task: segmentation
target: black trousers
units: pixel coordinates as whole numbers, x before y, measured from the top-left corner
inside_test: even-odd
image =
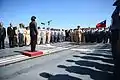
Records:
[[[9,37],[9,45],[10,49],[12,47],[14,47],[14,37]]]
[[[22,47],[24,43],[24,38],[23,34],[20,33],[19,36],[19,46]]]
[[[103,43],[108,43],[108,39],[109,39],[106,35],[103,40]]]
[[[4,49],[5,47],[4,42],[4,38],[1,38],[0,41],[0,49]]]
[[[18,46],[18,44],[17,37],[14,37],[14,46]]]
[[[89,38],[88,40],[89,36],[87,35],[85,35],[85,42],[88,43],[89,42]]]
[[[31,51],[34,52],[36,47],[37,41],[37,36],[35,35],[33,36],[31,36]]]
[[[54,42],[57,43],[58,41],[58,36],[54,36]]]
[[[51,38],[51,42],[54,43],[54,35],[52,35]]]
[[[114,30],[110,31],[112,32],[112,39],[111,37],[112,43],[111,41],[112,47],[112,52],[114,63],[114,75],[116,79],[113,80],[120,80],[120,53],[119,48],[120,50],[120,43],[119,45],[120,39],[119,41],[120,35],[120,31],[118,30]]]

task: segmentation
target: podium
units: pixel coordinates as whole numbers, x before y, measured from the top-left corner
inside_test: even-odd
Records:
[[[22,54],[26,56],[32,57],[39,56],[43,55],[43,51],[37,51],[33,52],[29,51],[24,51]]]

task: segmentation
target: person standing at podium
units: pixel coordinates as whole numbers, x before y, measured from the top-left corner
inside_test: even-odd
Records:
[[[35,20],[36,18],[37,17],[33,16],[31,17],[31,21],[29,25],[30,29],[30,33],[31,41],[31,52],[34,52],[36,47],[37,41],[37,33],[38,35],[37,28],[37,24]]]

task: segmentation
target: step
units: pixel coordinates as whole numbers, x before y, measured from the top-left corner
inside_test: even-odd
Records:
[[[43,51],[37,51],[33,52],[29,51],[24,51],[22,54],[26,56],[33,57],[43,55]]]

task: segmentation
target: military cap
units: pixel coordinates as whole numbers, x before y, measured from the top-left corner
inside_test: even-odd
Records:
[[[31,19],[34,20],[37,18],[34,16],[32,16]]]
[[[118,6],[118,3],[120,6],[120,0],[116,0],[113,5],[114,6]]]

